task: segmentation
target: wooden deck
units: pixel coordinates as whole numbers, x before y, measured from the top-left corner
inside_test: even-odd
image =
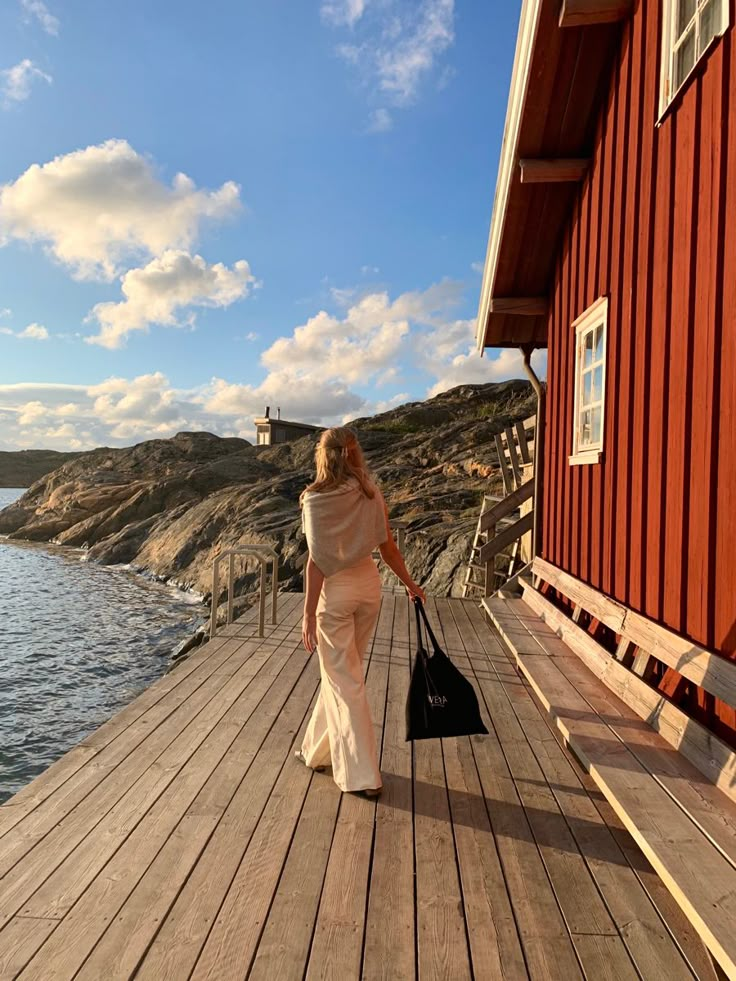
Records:
[[[279,979],[458,979],[535,978],[646,979],[715,978],[702,945],[602,796],[562,746],[473,601],[436,600],[428,608],[448,651],[477,686],[490,736],[411,744],[404,742],[404,708],[414,631],[407,598],[386,591],[367,664],[367,685],[381,751],[385,790],[378,803],[338,792],[328,773],[314,775],[293,758],[317,691],[319,663],[300,648],[301,594],[282,597],[278,622],[259,640],[250,621],[238,621],[145,692],[0,808],[0,978],[53,979]]]

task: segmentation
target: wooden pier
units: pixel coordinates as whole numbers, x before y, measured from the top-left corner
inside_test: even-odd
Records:
[[[490,736],[408,744],[404,740],[404,713],[414,629],[407,597],[386,591],[366,666],[368,691],[381,752],[384,792],[378,803],[338,791],[328,773],[313,774],[293,758],[319,686],[318,662],[300,647],[302,595],[282,595],[278,622],[258,638],[254,620],[236,620],[0,808],[0,978],[180,981],[184,979],[393,979],[636,979],[716,978],[703,945],[593,783],[566,751],[473,601],[431,600],[428,608],[448,652],[476,685]]]

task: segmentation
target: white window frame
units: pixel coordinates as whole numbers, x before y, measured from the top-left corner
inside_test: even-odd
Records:
[[[693,18],[679,36],[675,37],[678,0],[663,0],[663,20],[659,115],[660,122],[678,93],[686,84],[696,67],[718,38],[722,36],[729,27],[730,17],[730,0],[716,0],[720,4],[721,22],[712,39],[698,56],[697,51],[701,10],[707,0],[696,0],[696,11]],[[696,54],[693,66],[677,87],[674,87],[674,75],[675,53],[678,43],[689,30],[695,19],[696,43]]]
[[[608,296],[601,296],[579,317],[572,324],[575,334],[574,363],[574,414],[573,421],[572,454],[568,459],[569,465],[599,463],[602,455],[605,429],[606,371],[608,339]],[[580,445],[581,429],[583,370],[584,339],[593,330],[601,325],[603,329],[603,352],[601,361],[593,361],[587,370],[593,370],[602,364],[601,395],[600,403],[601,413],[600,441],[595,444]],[[598,402],[590,403],[596,407]]]

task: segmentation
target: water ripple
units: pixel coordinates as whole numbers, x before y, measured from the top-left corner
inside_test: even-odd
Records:
[[[134,698],[166,670],[172,650],[202,623],[203,609],[192,596],[136,575],[127,567],[103,567],[84,561],[81,551],[0,540],[0,753],[0,804]],[[0,509],[22,492],[0,488]]]

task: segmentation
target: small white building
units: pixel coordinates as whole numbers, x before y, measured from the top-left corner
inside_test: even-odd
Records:
[[[254,419],[257,435],[257,445],[270,445],[292,441],[300,438],[310,433],[319,431],[323,427],[297,422],[289,421],[281,419],[281,409],[277,407],[277,416],[274,420],[270,415],[270,407],[266,406],[265,415]]]

